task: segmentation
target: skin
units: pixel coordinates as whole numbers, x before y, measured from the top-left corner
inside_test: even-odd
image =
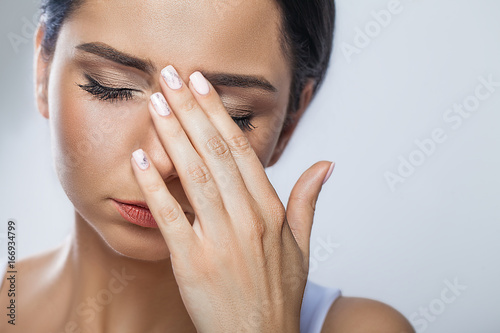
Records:
[[[312,81],[302,91],[300,107],[291,126],[284,132],[282,127],[287,108],[292,73],[279,46],[279,12],[274,2],[266,0],[219,5],[203,1],[88,1],[62,26],[54,57],[49,65],[39,54],[43,31],[39,26],[35,39],[36,91],[38,110],[50,123],[55,163],[61,184],[75,208],[75,231],[59,248],[19,261],[19,301],[25,321],[20,318],[15,329],[1,320],[0,331],[7,331],[70,332],[76,328],[86,328],[94,332],[192,332],[209,326],[194,303],[185,304],[187,283],[176,279],[169,256],[174,253],[186,255],[178,244],[174,248],[173,233],[166,225],[159,229],[142,228],[125,221],[112,205],[110,198],[147,201],[153,213],[159,209],[144,177],[130,159],[132,152],[140,148],[146,151],[155,172],[152,181],[163,186],[182,209],[191,228],[201,234],[202,224],[185,188],[187,184],[165,141],[167,137],[154,113],[148,97],[161,91],[179,114],[183,107],[160,78],[160,69],[173,63],[186,85],[187,92],[200,103],[189,81],[189,75],[197,70],[205,74],[226,73],[252,76],[268,82],[276,88],[276,93],[257,88],[229,87],[219,83],[212,86],[211,109],[219,102],[231,116],[237,115],[239,109],[252,109],[254,130],[243,132],[255,153],[253,162],[267,168],[277,162],[312,97]],[[414,332],[407,320],[392,308],[379,302],[358,298],[341,297],[330,307],[322,332]],[[330,163],[318,162],[304,173],[291,197],[303,197],[309,222],[298,223],[298,208],[284,224],[282,243],[306,257],[315,202]],[[148,60],[154,70],[149,74],[75,48],[83,43],[100,42],[135,57]],[[100,101],[76,84],[87,84],[84,73],[102,78],[109,86],[136,89],[132,99],[114,102]],[[272,212],[272,208],[261,203],[277,199],[263,178],[254,171],[236,173],[245,179],[256,179],[264,194],[250,212]],[[190,123],[185,115],[180,121],[187,135],[195,137],[200,128],[211,126],[222,132],[231,126],[216,125],[208,119]],[[118,290],[107,306],[93,305],[89,298],[109,289]],[[292,322],[290,315],[296,313],[299,292],[293,292],[295,308],[276,312],[287,322]],[[82,305],[93,318],[87,322],[75,310]],[[215,119],[230,119],[220,107]],[[7,301],[6,287],[0,293],[2,305]],[[200,294],[192,293],[200,298],[199,307],[208,309]],[[235,218],[226,220],[242,228],[244,221],[235,222]],[[243,193],[232,198],[246,202]],[[293,261],[298,268],[301,260],[297,254]],[[300,240],[294,244],[291,229]],[[116,271],[126,278],[116,280]],[[276,271],[269,271],[267,276],[277,276]],[[289,332],[298,328],[291,324]],[[270,217],[261,221],[270,224]]]

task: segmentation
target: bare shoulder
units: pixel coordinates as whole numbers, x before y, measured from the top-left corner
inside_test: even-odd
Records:
[[[321,332],[326,333],[415,333],[415,330],[406,318],[402,314],[392,307],[384,303],[372,299],[353,297],[346,297],[340,296],[331,306],[327,315]]]
[[[9,276],[12,280],[12,285],[18,286],[19,284],[17,280],[22,276],[23,281],[23,293],[27,293],[31,290],[30,286],[36,286],[38,281],[44,274],[53,262],[58,252],[57,249],[50,249],[38,254],[32,255],[15,262],[13,269],[12,267],[7,266],[6,270],[1,272],[2,281],[0,291],[0,297],[6,297],[9,289]],[[8,273],[11,269],[17,273],[13,274]],[[5,267],[2,267],[3,270]]]
[[[48,258],[48,254],[39,255],[27,257],[15,262],[14,268],[7,266],[8,267],[2,266],[2,269],[6,268],[6,270],[1,272],[2,280],[1,288],[0,290],[0,294],[3,294],[6,288],[6,281],[9,276],[7,272],[13,269],[17,272],[31,272],[42,265]],[[10,274],[14,276],[16,274]]]
[[[9,311],[9,319],[0,321],[0,332],[9,332],[32,331],[30,325],[34,324],[39,319],[38,314],[47,315],[40,308],[39,304],[48,304],[49,297],[43,293],[45,289],[52,265],[57,258],[57,249],[50,250],[24,258],[16,262],[14,267],[15,273],[7,272],[12,269],[9,267],[4,271],[0,271],[0,277],[2,277],[0,292],[0,304],[8,304],[11,308]],[[30,320],[18,321],[16,316],[22,312],[25,318],[30,318]],[[15,326],[7,321],[12,319]],[[49,307],[41,307],[45,309]],[[6,267],[1,267],[2,270]]]

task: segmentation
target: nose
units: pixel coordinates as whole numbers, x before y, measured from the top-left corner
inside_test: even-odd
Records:
[[[172,161],[166,152],[151,119],[146,140],[143,141],[143,148],[149,156],[150,159],[158,171],[165,183],[167,183],[174,179],[178,177],[177,171]]]

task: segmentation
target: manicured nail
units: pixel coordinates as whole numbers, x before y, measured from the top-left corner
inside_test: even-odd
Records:
[[[333,171],[335,164],[335,162],[332,162],[330,167],[324,179],[322,184],[325,184],[327,182],[331,175]]]
[[[162,93],[156,92],[158,93],[153,94],[150,98],[153,105],[158,114],[162,116],[166,116],[170,114],[171,112],[170,108],[167,103]]]
[[[192,82],[195,89],[200,95],[204,95],[208,94],[209,90],[209,86],[207,81],[203,75],[199,72],[194,72],[190,77],[190,81]]]
[[[134,152],[133,153],[133,157],[138,166],[143,170],[146,170],[149,166],[149,162],[143,150],[141,149],[139,149]]]
[[[182,80],[173,66],[169,65],[162,70],[161,73],[165,81],[170,88],[174,90],[180,89],[183,85]]]

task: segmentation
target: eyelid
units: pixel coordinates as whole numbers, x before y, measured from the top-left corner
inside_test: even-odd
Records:
[[[127,87],[122,85],[112,86],[108,85],[110,84],[103,83],[100,79],[96,78],[91,75],[87,73],[84,73],[85,78],[92,84],[96,84],[104,88],[104,89],[115,90],[127,90],[139,92],[143,92],[142,91],[131,87]]]
[[[223,102],[224,105],[227,111],[234,117],[241,117],[252,116],[256,113],[252,110],[254,108],[253,107],[246,105],[237,105]]]
[[[144,91],[148,90],[156,81],[156,77],[148,75],[141,71],[134,68],[124,66],[106,59],[90,54],[81,55],[81,53],[77,53],[79,55],[75,56],[75,64],[81,72],[89,74],[100,82],[112,82],[114,86],[120,86],[124,85],[128,88],[133,88],[140,89]]]
[[[232,111],[231,114],[236,117],[243,117],[252,115],[255,113],[251,110],[250,110],[239,108],[228,106],[227,105],[226,110],[231,111]]]
[[[222,92],[218,92],[223,105],[228,110],[234,111],[232,113],[236,116],[243,116],[254,115],[257,108],[253,101],[247,97],[243,94],[239,94],[234,92],[229,94]]]

